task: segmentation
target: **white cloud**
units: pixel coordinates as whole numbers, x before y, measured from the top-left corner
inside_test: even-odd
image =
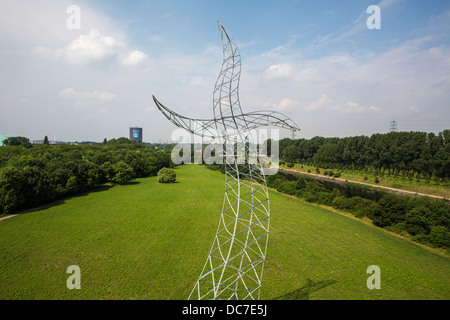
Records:
[[[98,91],[98,90],[90,92],[91,91],[77,91],[72,88],[67,88],[60,91],[58,95],[61,99],[73,100],[76,107],[82,107],[93,102],[105,102],[110,101],[116,99],[116,95],[112,93],[104,91]]]
[[[274,110],[281,111],[293,108],[295,105],[299,105],[297,101],[294,101],[288,98],[284,98],[277,104],[275,104],[272,106]]]
[[[91,29],[89,33],[85,35],[81,35],[69,44],[69,45],[65,50],[65,57],[69,63],[80,65],[85,65],[95,63],[101,63],[116,57],[118,53],[117,49],[125,45],[117,41],[113,38],[109,36],[102,36],[99,31],[95,29]]]
[[[126,48],[126,44],[110,36],[104,36],[96,29],[91,29],[87,34],[81,35],[63,49],[53,49],[43,46],[37,46],[32,49],[32,54],[41,58],[52,61],[63,60],[74,65],[81,65],[90,66],[95,65],[100,66],[115,62],[118,58],[122,66],[139,66],[150,62],[149,57],[143,52],[137,49],[126,54],[122,53]]]
[[[416,113],[419,112],[419,108],[413,105],[412,105],[408,108],[412,113]]]
[[[265,77],[268,79],[273,79],[288,78],[292,76],[292,67],[289,63],[285,63],[283,64],[272,65],[267,69],[265,71]]]
[[[307,111],[311,111],[319,109],[326,108],[330,107],[333,102],[327,95],[323,94],[322,95],[318,100],[313,102],[306,107],[305,108],[304,110]]]
[[[350,101],[343,103],[336,103],[330,98],[326,94],[322,94],[322,96],[317,100],[313,102],[303,109],[306,111],[328,111],[328,112],[332,111],[342,113],[352,113],[375,112],[380,112],[383,110],[377,106],[372,106],[374,105],[368,107],[364,106],[357,102]]]
[[[37,46],[32,49],[32,54],[33,54],[41,58],[53,61],[62,60],[75,65],[102,65],[112,61],[118,56],[121,48],[125,47],[125,44],[109,36],[104,36],[96,29],[91,29],[88,34],[81,35],[70,43],[64,49],[53,49],[43,46]]]
[[[122,65],[127,66],[136,66],[141,65],[149,61],[149,57],[144,53],[142,51],[136,50],[132,52],[127,56],[127,57],[122,60]]]
[[[350,101],[343,104],[336,105],[331,108],[332,110],[340,112],[349,113],[354,113],[373,112],[380,112],[382,109],[380,107],[374,106],[366,107],[356,102],[355,102]]]

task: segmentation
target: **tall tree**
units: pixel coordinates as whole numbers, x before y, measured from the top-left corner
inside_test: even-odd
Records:
[[[26,147],[27,148],[31,148],[32,146],[28,138],[19,136],[17,137],[11,137],[3,141],[4,145],[11,146],[19,146],[21,145]]]

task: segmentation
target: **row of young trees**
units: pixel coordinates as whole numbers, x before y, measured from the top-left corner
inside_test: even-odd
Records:
[[[88,145],[62,145],[54,146],[44,145],[32,146],[22,139],[12,139],[24,142],[0,147],[0,214],[7,214],[22,209],[28,208],[47,203],[64,197],[79,194],[91,190],[108,182],[122,184],[133,178],[155,176],[161,168],[173,166],[170,156],[170,150],[164,150],[131,141],[127,138],[111,139],[108,143]]]
[[[386,194],[376,200],[351,195],[337,187],[327,187],[318,181],[311,178],[278,172],[276,175],[268,176],[267,181],[268,186],[276,189],[281,192],[298,197],[306,201],[325,205],[348,212],[359,218],[367,217],[377,226],[384,228],[396,233],[409,237],[413,240],[432,247],[450,248],[450,206],[443,200],[426,197]]]
[[[280,156],[284,161],[292,163],[300,163],[330,168],[354,169],[359,170],[371,168],[380,172],[384,171],[394,174],[400,174],[410,177],[416,175],[429,179],[434,176],[447,182],[450,178],[450,130],[444,130],[438,134],[421,132],[392,132],[385,134],[374,134],[370,137],[362,136],[339,138],[333,138],[315,137],[311,139],[282,139],[279,143]]]

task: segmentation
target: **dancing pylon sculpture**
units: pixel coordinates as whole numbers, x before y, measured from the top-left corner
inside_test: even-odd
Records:
[[[237,47],[222,25],[218,21],[223,47],[223,60],[222,67],[214,88],[213,101],[214,118],[209,120],[184,117],[174,112],[163,105],[153,96],[154,101],[159,110],[173,123],[191,133],[205,137],[219,139],[220,145],[229,147],[224,148],[225,192],[219,224],[212,246],[203,269],[188,299],[259,299],[261,283],[267,248],[270,216],[269,197],[264,172],[260,162],[242,161],[242,156],[236,154],[235,150],[245,150],[244,155],[248,155],[251,147],[249,141],[251,131],[263,126],[275,126],[295,131],[300,130],[296,124],[283,114],[274,111],[242,112],[239,100],[239,86],[241,67],[240,55]]]

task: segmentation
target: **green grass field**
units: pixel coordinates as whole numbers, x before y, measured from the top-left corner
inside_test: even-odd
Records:
[[[186,299],[202,269],[215,233],[223,200],[224,175],[193,164],[176,168],[178,184],[158,184],[155,177],[138,179],[127,185],[119,186],[81,196],[32,212],[0,221],[0,299]],[[450,258],[356,220],[273,191],[271,197],[271,218],[268,253],[260,299],[450,299]],[[78,265],[81,270],[81,290],[68,290],[66,268],[71,265]],[[381,289],[369,290],[365,284],[369,275],[365,272],[369,265],[378,265],[381,270]]]

